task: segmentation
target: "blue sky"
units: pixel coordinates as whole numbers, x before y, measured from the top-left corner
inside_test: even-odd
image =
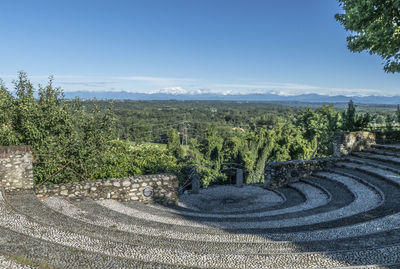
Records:
[[[0,8],[0,76],[10,88],[11,82],[20,70],[26,71],[34,83],[44,83],[49,75],[55,75],[55,83],[67,91],[88,90],[92,91],[173,92],[220,92],[224,93],[275,92],[282,94],[309,93],[359,95],[400,95],[400,74],[386,74],[382,69],[382,60],[366,53],[356,54],[349,52],[346,46],[346,32],[333,16],[341,10],[337,0],[239,0],[143,0],[139,1],[43,0],[2,0]]]

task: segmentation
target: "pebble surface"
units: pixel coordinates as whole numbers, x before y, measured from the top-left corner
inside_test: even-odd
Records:
[[[154,204],[155,205],[148,205],[148,207],[154,208],[158,210],[166,211],[180,215],[184,216],[205,217],[210,217],[223,219],[226,218],[235,218],[239,217],[241,218],[260,217],[271,216],[296,212],[314,208],[321,206],[329,202],[329,198],[327,194],[320,189],[316,187],[309,184],[299,183],[294,183],[290,185],[296,189],[300,192],[306,197],[306,201],[304,203],[282,209],[276,210],[272,210],[256,212],[252,213],[234,214],[233,213],[229,214],[218,215],[206,213],[185,211],[181,211],[169,208]]]
[[[272,191],[255,186],[249,185],[244,185],[238,192],[238,188],[234,186],[213,186],[206,189],[200,189],[199,194],[189,195],[181,195],[178,204],[181,207],[190,209],[193,211],[211,213],[234,213],[244,208],[247,210],[261,209],[266,204],[272,205],[284,202],[284,198],[277,193]]]
[[[74,206],[67,201],[59,198],[48,198],[43,201],[51,208],[73,218],[97,225],[107,227],[114,226],[121,230],[134,233],[145,234],[152,234],[165,237],[166,236],[176,239],[197,240],[212,242],[247,242],[260,243],[271,242],[271,240],[288,241],[314,241],[322,239],[327,240],[350,237],[362,236],[378,232],[389,231],[395,229],[400,229],[400,213],[354,225],[314,231],[287,233],[281,233],[261,234],[255,236],[240,234],[214,234],[207,235],[192,233],[181,233],[174,231],[165,231],[161,229],[144,228],[144,227],[131,224],[124,224],[112,219],[101,217],[94,221],[89,213]]]
[[[158,222],[170,224],[197,227],[217,227],[227,229],[236,229],[245,228],[249,229],[266,228],[278,228],[305,225],[313,224],[333,220],[340,218],[346,217],[367,211],[378,206],[382,201],[380,196],[376,191],[365,185],[347,177],[325,173],[324,176],[329,177],[333,180],[340,182],[346,185],[351,192],[356,196],[355,200],[349,205],[337,210],[316,214],[311,216],[289,219],[272,221],[244,222],[203,222],[200,220],[196,222],[184,220],[185,219],[170,218],[154,215],[131,208],[114,200],[106,200],[98,201],[99,204],[112,210],[137,218],[141,218]],[[309,196],[307,200],[312,200]],[[295,183],[300,185],[302,183]]]

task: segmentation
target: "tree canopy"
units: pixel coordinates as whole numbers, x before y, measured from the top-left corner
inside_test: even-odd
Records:
[[[339,0],[345,13],[335,15],[335,18],[343,25],[346,30],[352,33],[347,37],[348,47],[352,52],[360,52],[364,51],[381,56],[384,61],[384,70],[387,72],[400,72],[400,0]]]

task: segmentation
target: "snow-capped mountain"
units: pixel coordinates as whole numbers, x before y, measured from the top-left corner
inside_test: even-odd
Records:
[[[288,95],[282,94],[278,92],[274,93],[240,93],[228,91],[220,92],[213,92],[209,90],[201,90],[189,91],[179,87],[175,88],[169,88],[147,93],[144,93],[121,91],[116,92],[112,91],[87,91],[65,92],[65,98],[72,98],[77,97],[85,99],[90,99],[94,98],[99,99],[130,100],[214,100],[237,101],[245,101],[278,102],[282,101],[285,102],[305,102],[328,103],[348,102],[351,98],[355,103],[374,104],[400,104],[400,95],[394,96],[378,96],[374,95],[368,96],[356,96],[334,95],[324,95],[312,93],[310,94]]]

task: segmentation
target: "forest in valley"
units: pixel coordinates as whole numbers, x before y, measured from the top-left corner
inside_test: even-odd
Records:
[[[391,130],[400,128],[400,108],[395,106],[358,106],[352,102],[345,105],[322,104],[318,105],[296,104],[297,105],[260,102],[196,101],[150,101],[65,99],[61,88],[54,86],[51,77],[46,85],[33,86],[25,73],[21,72],[14,82],[14,88],[8,89],[4,83],[0,83],[0,145],[31,145],[34,153],[34,176],[37,184],[59,183],[93,179],[105,179],[159,173],[175,173],[183,184],[195,170],[201,175],[202,185],[231,183],[235,175],[232,167],[244,169],[246,183],[262,182],[264,167],[266,162],[313,158],[330,156],[333,152],[332,141],[336,133],[345,131],[366,130]]]

